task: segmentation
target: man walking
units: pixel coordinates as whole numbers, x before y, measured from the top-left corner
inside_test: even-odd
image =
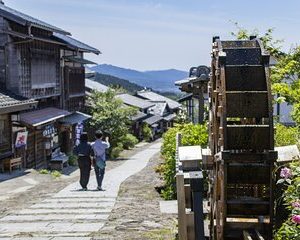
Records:
[[[106,148],[107,150],[110,146],[109,139],[107,136],[103,141],[103,134],[99,129],[95,134],[96,139],[92,146],[94,153],[94,162],[93,160],[95,172],[97,183],[98,185],[97,190],[102,191],[103,191],[102,184],[103,178],[104,178],[106,163]]]

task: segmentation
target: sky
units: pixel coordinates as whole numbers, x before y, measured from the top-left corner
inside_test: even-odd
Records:
[[[86,58],[100,64],[109,64],[139,70],[177,69],[187,71],[191,66],[209,65],[212,37],[217,35],[224,39],[232,39],[231,32],[237,30],[232,22],[237,22],[244,28],[251,30],[256,29],[262,33],[269,28],[274,28],[274,38],[284,40],[283,49],[287,51],[293,46],[299,44],[300,36],[299,28],[300,24],[300,0],[279,1],[265,0],[254,0],[248,1],[234,0],[108,0],[4,0],[5,4],[10,7],[68,31],[72,33],[73,37],[102,51],[102,55],[87,54]]]

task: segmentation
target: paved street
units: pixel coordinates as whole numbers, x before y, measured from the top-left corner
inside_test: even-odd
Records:
[[[22,240],[29,239],[45,239],[49,240],[70,239],[90,239],[89,235],[101,229],[104,225],[114,207],[120,185],[127,178],[142,170],[147,164],[150,158],[154,156],[160,149],[161,143],[156,143],[125,161],[122,165],[107,172],[105,177],[103,186],[106,191],[102,192],[96,191],[96,179],[92,177],[88,186],[89,191],[85,192],[79,191],[80,187],[78,182],[73,183],[54,195],[38,203],[11,215],[6,216],[0,219],[0,240],[9,239],[18,239]]]

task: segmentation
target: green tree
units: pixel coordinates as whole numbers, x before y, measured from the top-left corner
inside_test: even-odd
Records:
[[[276,40],[273,36],[274,28],[269,28],[263,33],[259,33],[261,32],[257,29],[249,30],[242,27],[236,22],[232,22],[235,26],[237,31],[235,32],[231,32],[231,35],[237,39],[242,40],[250,39],[248,38],[251,36],[257,36],[261,41],[264,47],[270,54],[276,58],[279,58],[284,55],[281,44],[282,44],[283,40],[277,39]]]
[[[274,93],[278,93],[284,101],[288,102],[288,103],[293,105],[292,117],[298,126],[300,123],[300,78],[299,80],[300,72],[300,47],[296,47],[291,49],[289,53],[280,58],[279,58],[278,62],[272,72],[271,78],[273,83],[272,88]]]
[[[117,91],[113,89],[109,89],[109,90],[105,92],[93,91],[88,100],[88,105],[89,105],[92,117],[90,124],[93,129],[99,129],[110,136],[110,140],[111,146],[109,153],[117,151],[112,150],[117,147],[119,151],[124,136],[129,133],[129,129],[131,124],[131,119],[138,111],[134,108],[125,106],[122,101],[116,97]],[[116,153],[114,157],[116,157]]]
[[[142,136],[145,141],[149,142],[151,141],[153,136],[152,135],[152,131],[148,124],[147,123],[143,123],[142,126]]]
[[[266,50],[268,50],[271,56],[273,56],[277,61],[275,66],[271,68],[271,73],[272,89],[273,93],[279,95],[278,102],[282,102],[285,101],[293,106],[292,117],[298,126],[300,123],[300,82],[299,78],[300,74],[300,47],[291,47],[290,51],[287,53],[282,52],[281,44],[284,40],[276,40],[273,35],[274,28],[270,28],[266,30],[263,34],[259,34],[259,30],[255,29],[251,31],[241,27],[238,23],[234,23],[237,29],[237,32],[232,32],[231,34],[238,39],[248,39],[252,35],[257,35],[261,40]]]

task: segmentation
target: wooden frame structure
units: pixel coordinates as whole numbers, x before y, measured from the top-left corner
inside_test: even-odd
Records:
[[[50,107],[67,110],[71,112],[84,110],[85,104],[85,73],[84,64],[90,64],[93,62],[83,59],[85,52],[99,54],[100,51],[81,42],[75,39],[70,37],[70,33],[40,20],[20,12],[1,3],[0,10],[0,102],[3,98],[1,92],[10,92],[22,99],[23,105],[28,102],[28,108],[22,107],[18,103],[2,107],[3,103],[0,103],[0,115],[11,117],[12,113],[18,115],[24,111],[29,110],[36,110],[33,108],[45,109]],[[27,167],[45,167],[51,155],[51,151],[55,149],[52,146],[48,147],[49,138],[43,135],[43,127],[39,127],[28,125],[24,122],[17,120],[13,121],[8,119],[9,126],[5,130],[11,144],[2,151],[0,148],[0,158],[12,157],[19,150],[13,149],[14,144],[15,132],[13,132],[14,126],[19,132],[19,127],[27,127],[28,133],[28,139],[26,149],[23,157],[25,161],[23,165]],[[50,123],[44,127],[56,129],[61,136],[60,127],[56,119],[52,121],[51,116],[40,125]],[[70,134],[72,130],[77,123],[64,126],[64,131],[67,127]],[[32,101],[24,101],[28,99],[33,99]],[[6,152],[11,152],[9,157]]]
[[[253,37],[249,40],[229,41],[221,41],[218,37],[214,37],[212,53],[211,78],[209,85],[210,102],[209,123],[209,146],[214,160],[210,176],[210,205],[211,209],[210,216],[210,236],[212,240],[231,239],[252,239],[272,239],[274,203],[273,195],[274,183],[272,174],[274,167],[274,162],[277,157],[274,147],[272,99],[269,77],[269,56],[264,50],[259,40]]]

